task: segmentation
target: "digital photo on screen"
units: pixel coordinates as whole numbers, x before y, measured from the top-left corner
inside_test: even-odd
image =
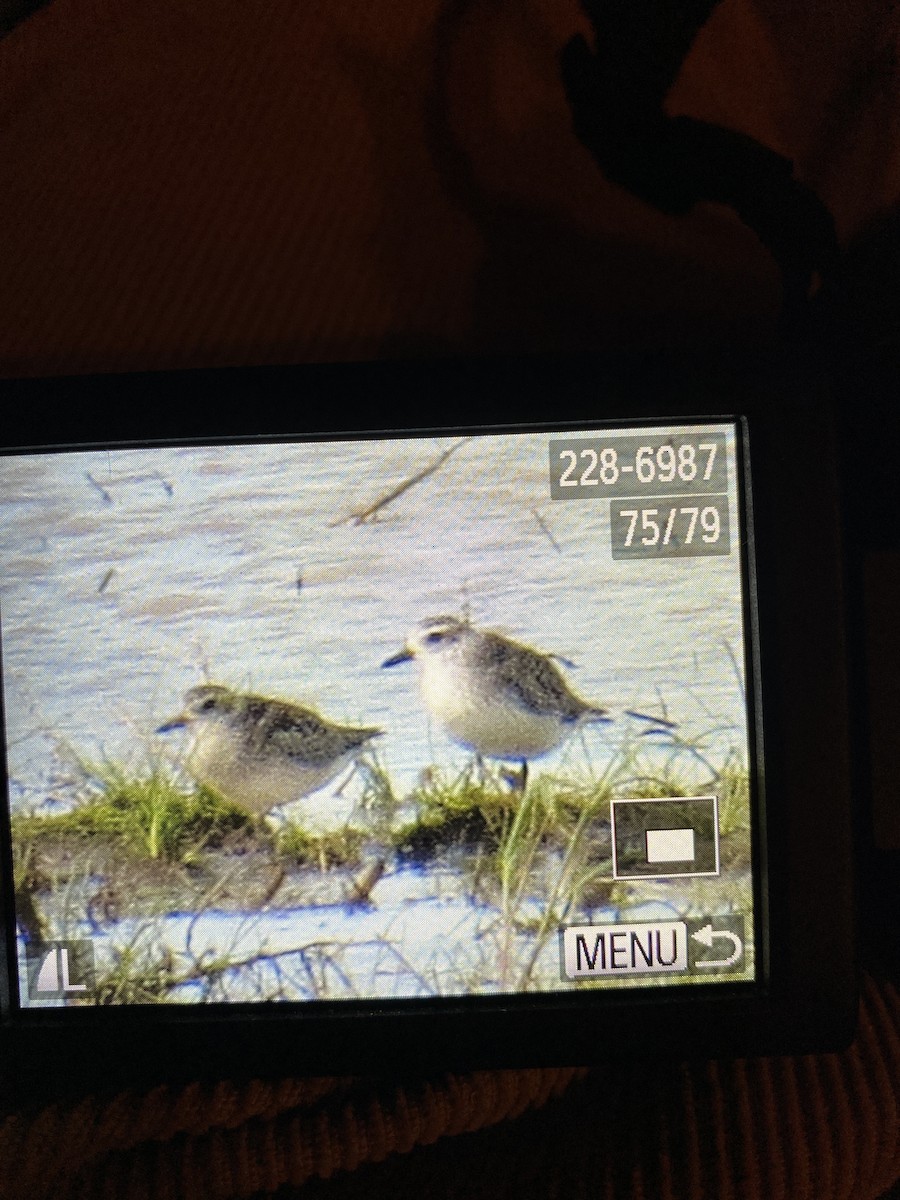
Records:
[[[755,981],[752,740],[740,423],[715,422],[356,439],[15,452],[0,458],[0,627],[8,810],[17,929],[19,1001],[23,1007],[380,1000],[548,993]]]

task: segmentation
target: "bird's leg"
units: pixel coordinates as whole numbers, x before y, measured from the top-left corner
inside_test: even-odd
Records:
[[[473,764],[474,768],[474,772],[478,785],[483,792],[487,782],[487,771],[484,760],[481,754],[476,750],[474,754]]]
[[[341,780],[339,785],[335,790],[333,794],[337,797],[342,795],[356,772],[357,772],[359,764],[354,760],[350,765],[349,769]]]
[[[513,792],[517,792],[524,795],[526,789],[528,776],[528,769],[527,760],[523,759],[519,771],[514,771],[508,768],[503,768],[501,772],[502,777],[509,786]]]

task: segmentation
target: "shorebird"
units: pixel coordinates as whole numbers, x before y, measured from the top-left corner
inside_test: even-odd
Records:
[[[184,765],[195,780],[260,817],[277,807],[318,790],[353,762],[367,743],[382,732],[379,728],[343,726],[329,721],[312,710],[290,702],[236,691],[210,682],[188,690],[181,713],[159,726],[157,734],[186,727],[194,736]]]
[[[387,668],[412,659],[419,665],[421,695],[426,708],[454,741],[474,752],[477,760],[485,757],[522,763],[518,788],[525,789],[528,760],[542,756],[562,744],[582,724],[609,720],[606,710],[586,702],[573,691],[551,656],[493,631],[479,629],[458,617],[442,616],[422,621],[410,634],[403,649],[382,663]]]

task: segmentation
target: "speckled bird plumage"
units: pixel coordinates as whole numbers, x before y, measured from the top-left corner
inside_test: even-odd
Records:
[[[199,782],[258,815],[318,790],[353,762],[368,742],[382,732],[378,728],[345,726],[328,721],[315,711],[287,701],[239,692],[216,684],[202,684],[187,692],[182,712],[160,727],[159,733],[186,726],[193,738],[185,763],[187,770]]]

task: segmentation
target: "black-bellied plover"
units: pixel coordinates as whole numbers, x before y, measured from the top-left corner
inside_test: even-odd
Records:
[[[212,683],[196,686],[187,692],[182,711],[159,727],[158,734],[186,727],[194,736],[184,765],[196,781],[258,815],[314,792],[338,776],[343,769],[353,763],[366,744],[383,731],[377,728],[345,726],[333,723],[312,710],[283,700],[243,693]]]
[[[477,755],[522,763],[520,787],[524,788],[528,761],[554,750],[582,724],[609,719],[604,709],[585,702],[571,689],[553,657],[493,631],[480,629],[455,616],[442,616],[423,621],[413,630],[401,651],[383,662],[385,668],[413,659],[419,665],[421,694],[426,708],[452,739]]]

